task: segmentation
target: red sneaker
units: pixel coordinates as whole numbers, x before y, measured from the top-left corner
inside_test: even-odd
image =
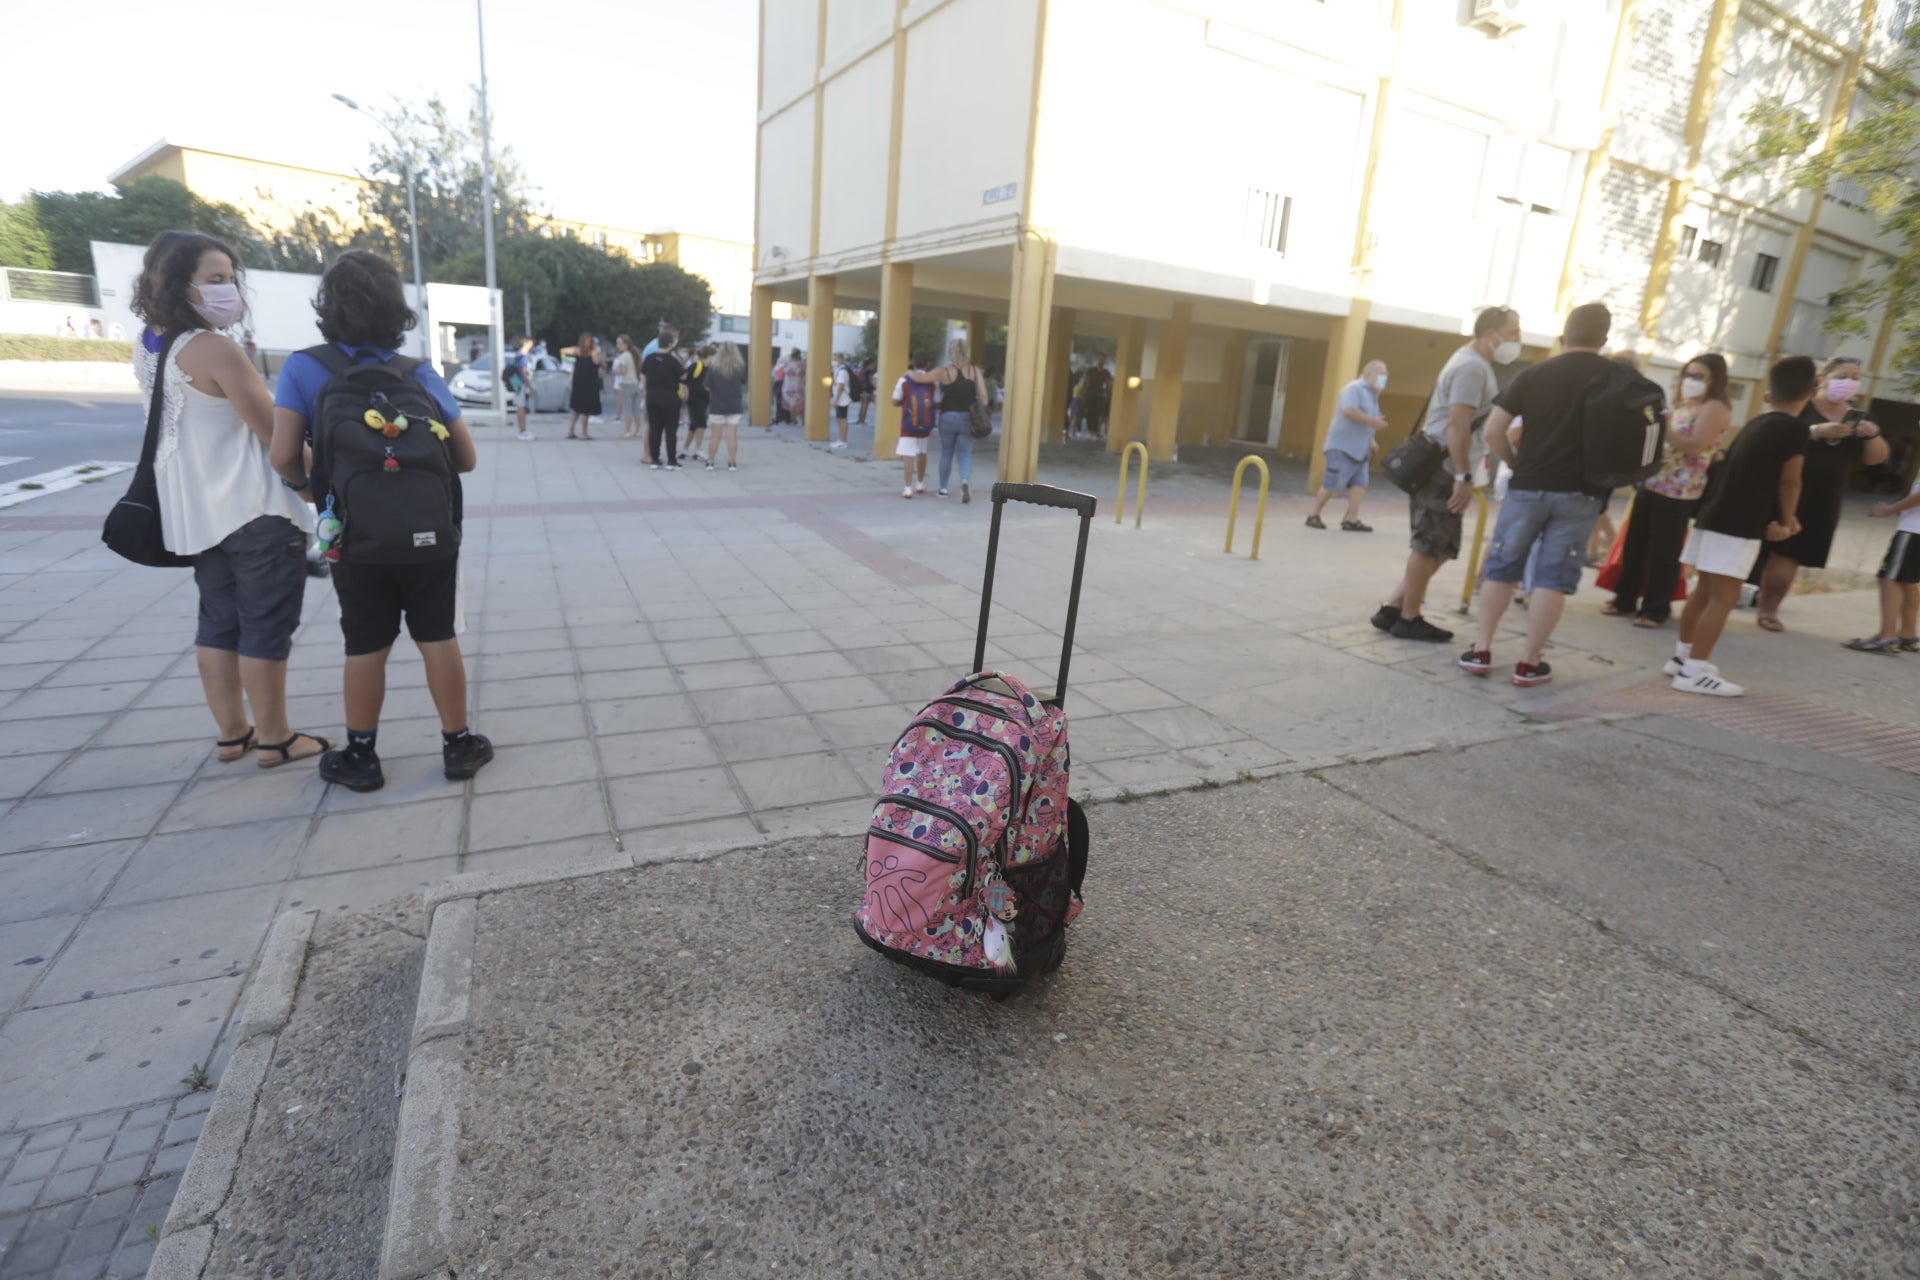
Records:
[[[1516,667],[1512,680],[1513,685],[1524,687],[1531,687],[1549,682],[1553,678],[1550,664],[1543,662],[1536,664],[1521,662]]]
[[[1461,669],[1476,676],[1485,677],[1490,673],[1492,664],[1490,650],[1469,649],[1460,656],[1457,663]]]

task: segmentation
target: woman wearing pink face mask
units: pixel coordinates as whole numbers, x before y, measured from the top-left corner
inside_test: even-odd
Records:
[[[286,662],[305,596],[306,550],[315,521],[307,496],[285,487],[268,460],[273,418],[272,398],[241,345],[223,332],[245,314],[238,259],[228,244],[198,233],[171,231],[159,235],[146,253],[131,309],[147,324],[134,351],[135,370],[150,398],[159,382],[160,428],[154,463],[164,543],[170,552],[192,558],[199,597],[196,655],[205,698],[216,723],[217,758],[231,763],[258,747],[258,765],[264,769],[319,755],[331,742],[290,729],[285,704]]]
[[[1825,363],[1815,395],[1800,415],[1810,431],[1798,511],[1801,531],[1785,541],[1764,544],[1748,581],[1758,585],[1758,626],[1772,632],[1785,630],[1778,613],[1800,567],[1825,568],[1842,512],[1844,492],[1856,466],[1876,466],[1885,461],[1890,450],[1876,422],[1851,406],[1863,387],[1861,362],[1848,356],[1836,356]]]

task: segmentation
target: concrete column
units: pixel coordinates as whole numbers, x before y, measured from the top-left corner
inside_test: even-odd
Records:
[[[1110,407],[1107,447],[1109,452],[1120,452],[1133,439],[1137,414],[1138,390],[1145,339],[1145,320],[1135,317],[1126,320],[1116,351]]]
[[[1225,347],[1219,384],[1221,393],[1220,438],[1222,443],[1231,445],[1235,441],[1240,425],[1240,404],[1242,384],[1244,380],[1248,335],[1243,331],[1236,331],[1230,335]]]
[[[986,360],[987,331],[989,318],[986,312],[976,311],[969,314],[968,331],[970,353],[974,363],[984,365]]]
[[[1036,480],[1038,453],[1046,401],[1045,359],[1048,351],[1052,304],[1055,246],[1050,239],[1028,230],[1014,248],[1011,283],[1005,402],[999,453],[999,479],[1010,482],[1031,483]]]
[[[1064,436],[1064,421],[1071,388],[1072,376],[1069,367],[1074,330],[1077,317],[1073,308],[1057,308],[1052,318],[1045,370],[1046,386],[1043,439],[1059,442]]]
[[[1172,317],[1160,327],[1151,400],[1147,444],[1150,458],[1154,460],[1170,460],[1176,451],[1185,362],[1192,310],[1190,302],[1174,303]]]
[[[751,290],[748,352],[749,374],[749,425],[766,425],[772,422],[773,385],[772,376],[774,361],[772,354],[773,338],[773,291],[771,287],[756,286]]]
[[[875,401],[879,414],[875,429],[872,458],[883,461],[892,458],[898,440],[899,412],[891,403],[893,388],[906,370],[910,353],[913,277],[913,266],[909,263],[886,263],[881,268],[881,286],[878,365],[876,375]]]
[[[1314,443],[1311,453],[1308,492],[1317,492],[1325,474],[1325,443],[1341,390],[1359,374],[1371,305],[1369,298],[1354,298],[1348,315],[1335,326],[1330,338],[1322,374],[1319,412],[1314,431]]]
[[[832,379],[834,311],[836,292],[836,278],[831,276],[811,275],[809,279],[808,318],[807,382],[804,409],[805,439],[826,441],[830,438],[832,412],[830,391]]]

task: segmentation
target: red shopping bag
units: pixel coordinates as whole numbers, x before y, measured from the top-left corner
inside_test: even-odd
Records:
[[[1631,518],[1631,507],[1628,514],[1620,523],[1607,555],[1604,559],[1595,580],[1596,588],[1603,590],[1617,590],[1619,581],[1621,560],[1629,522]],[[1672,599],[1676,602],[1686,601],[1688,592],[1685,567],[1677,579]]]

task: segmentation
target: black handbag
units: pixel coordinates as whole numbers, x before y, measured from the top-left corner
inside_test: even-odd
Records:
[[[1421,428],[1407,440],[1385,454],[1381,460],[1380,469],[1397,487],[1410,494],[1420,491],[1430,483],[1448,457],[1448,449],[1434,440]]]
[[[192,567],[193,559],[170,552],[165,547],[154,466],[163,402],[163,381],[174,336],[170,334],[164,341],[157,359],[142,452],[127,492],[106,516],[101,537],[108,548],[131,562],[151,567]]]
[[[977,439],[991,436],[993,428],[985,374],[982,369],[980,377],[974,381],[974,398],[968,409],[970,435]]]

